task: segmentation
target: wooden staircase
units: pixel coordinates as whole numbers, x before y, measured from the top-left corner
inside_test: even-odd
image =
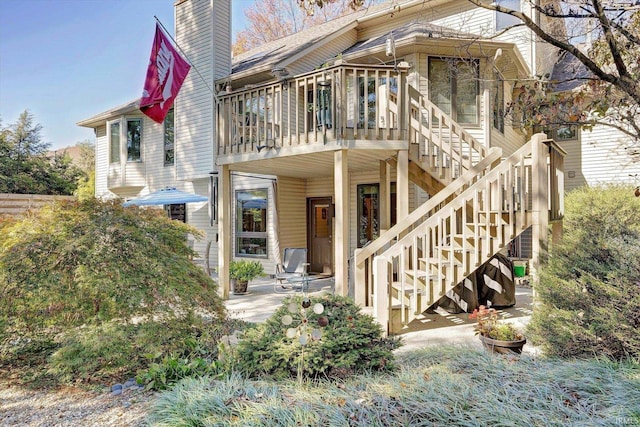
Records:
[[[410,141],[419,148],[409,159],[432,178],[426,178],[415,170],[409,176],[423,188],[438,191],[429,200],[365,247],[355,252],[355,301],[363,307],[372,307],[374,316],[390,333],[398,332],[465,278],[530,226],[537,227],[535,236],[545,236],[548,221],[562,218],[562,151],[542,134],[537,134],[527,143],[506,159],[501,159],[501,149],[495,148],[487,149],[419,93],[411,89]]]

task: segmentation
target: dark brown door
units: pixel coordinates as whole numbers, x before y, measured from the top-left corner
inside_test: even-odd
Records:
[[[308,213],[307,217],[309,222],[309,233],[308,237],[309,245],[309,271],[317,273],[333,273],[333,267],[332,230],[332,221],[331,198],[310,198],[307,203],[308,207]]]

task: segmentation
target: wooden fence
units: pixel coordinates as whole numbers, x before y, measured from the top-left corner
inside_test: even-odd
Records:
[[[20,194],[4,193],[0,193],[0,216],[8,215],[11,216],[20,216],[29,210],[38,209],[44,205],[63,200],[75,200],[76,196],[63,196],[41,195]]]

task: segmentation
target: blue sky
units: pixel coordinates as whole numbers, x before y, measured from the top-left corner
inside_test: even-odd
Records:
[[[28,109],[43,128],[41,135],[44,142],[51,143],[52,149],[70,146],[87,139],[94,141],[93,130],[77,126],[76,122],[133,100],[141,94],[155,28],[154,14],[174,36],[174,0],[0,0],[0,119],[3,127],[14,123],[22,111]],[[255,0],[232,0],[233,33],[244,27],[244,9]]]

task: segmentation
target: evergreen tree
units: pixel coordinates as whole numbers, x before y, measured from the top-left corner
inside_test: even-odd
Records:
[[[33,115],[26,109],[14,124],[4,128],[0,122],[0,192],[6,193],[59,195],[72,195],[76,188],[78,179],[86,174],[72,163],[69,158],[60,157],[48,158],[47,154],[50,144],[43,141],[41,135],[42,125],[35,123]]]

